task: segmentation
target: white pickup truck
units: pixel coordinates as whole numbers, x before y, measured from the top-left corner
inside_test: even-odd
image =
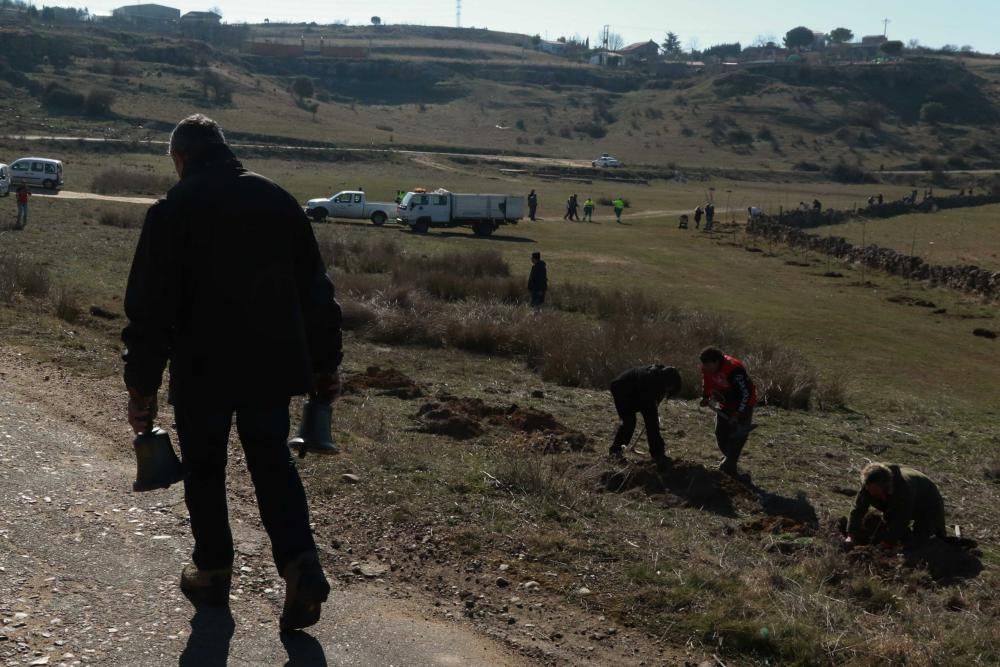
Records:
[[[525,216],[525,198],[521,196],[498,194],[459,194],[440,189],[433,192],[419,190],[407,193],[399,204],[397,212],[397,222],[410,227],[414,232],[425,233],[432,227],[447,227],[470,226],[477,236],[489,236],[502,225],[515,224]]]
[[[308,201],[306,205],[306,213],[313,220],[319,222],[328,218],[351,219],[368,219],[377,226],[383,225],[387,220],[395,218],[396,208],[396,203],[380,203],[367,201],[366,194],[362,191],[342,191],[327,199],[313,199]]]

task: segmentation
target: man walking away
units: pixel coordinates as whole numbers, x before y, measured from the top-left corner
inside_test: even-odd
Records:
[[[232,153],[218,124],[201,114],[182,120],[171,135],[169,152],[181,181],[148,210],[131,269],[124,303],[128,324],[123,332],[129,423],[137,433],[150,429],[157,414],[157,394],[167,362],[170,367],[169,401],[174,405],[178,436],[186,470],[184,493],[194,539],[193,563],[182,569],[181,590],[196,604],[227,604],[235,551],[227,513],[226,482],[227,445],[234,416],[275,564],[286,583],[286,598],[280,621],[282,632],[315,625],[330,591],[312,536],[306,495],[287,446],[290,396],[310,394],[314,400],[333,402],[339,390],[338,368],[342,359],[341,312],[309,222],[295,198],[270,180],[246,170]]]
[[[534,252],[531,257],[532,265],[529,277],[528,286],[532,306],[539,309],[544,303],[548,285],[547,276],[547,267],[545,262],[541,259],[540,252]]]
[[[709,406],[713,401],[718,402],[715,433],[718,446],[724,457],[718,469],[732,476],[737,475],[737,465],[752,428],[753,414],[757,401],[757,390],[741,361],[725,354],[717,348],[710,347],[702,351],[700,358],[703,374],[703,392],[702,407]]]
[[[705,212],[706,222],[705,227],[706,231],[711,231],[713,227],[714,223],[715,211],[714,203],[708,202],[705,207]]]
[[[700,229],[701,225],[702,218],[704,214],[704,209],[700,206],[695,209],[694,216],[695,225],[696,229]]]
[[[528,205],[529,209],[529,219],[532,221],[536,221],[536,217],[538,202],[536,191],[532,189],[527,198]]]
[[[584,222],[593,222],[592,217],[595,206],[594,200],[589,197],[585,200],[583,208],[584,210]]]
[[[858,494],[848,522],[848,535],[844,543],[849,547],[867,541],[891,549],[908,544],[916,546],[926,543],[931,537],[945,538],[946,534],[943,499],[936,485],[924,474],[912,468],[898,465],[871,463],[862,470],[862,487]],[[882,520],[872,535],[863,537],[863,526],[866,515],[872,506],[882,512]]]
[[[613,201],[613,206],[616,218],[617,224],[623,224],[621,219],[624,210],[626,206],[625,202],[620,196]]]
[[[624,460],[623,448],[632,440],[636,425],[636,413],[640,413],[644,420],[646,435],[652,460],[660,466],[669,462],[665,452],[665,444],[661,434],[658,413],[658,405],[665,399],[675,395],[681,390],[681,376],[676,368],[659,365],[632,368],[624,372],[612,381],[610,389],[620,421],[613,443],[609,450],[609,456],[616,460]]]
[[[576,194],[569,196],[567,203],[567,209],[563,220],[575,221],[573,220],[579,221],[578,209],[579,207],[578,198]]]
[[[31,194],[25,184],[20,184],[16,191],[16,198],[17,216],[14,228],[16,230],[22,230],[26,227],[28,220],[28,204]]]

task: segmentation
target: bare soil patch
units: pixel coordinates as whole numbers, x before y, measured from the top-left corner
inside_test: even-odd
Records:
[[[344,384],[344,392],[348,394],[360,394],[370,391],[382,396],[389,396],[409,400],[420,398],[426,394],[424,388],[408,376],[394,368],[382,369],[376,366],[371,366],[364,373],[353,375],[347,378]]]

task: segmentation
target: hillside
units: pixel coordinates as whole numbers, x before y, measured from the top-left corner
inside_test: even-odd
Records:
[[[923,59],[896,64],[829,67],[810,65],[759,66],[732,72],[691,72],[669,67],[658,73],[597,68],[533,51],[528,37],[473,30],[398,28],[256,28],[252,39],[279,42],[301,35],[310,44],[303,58],[267,57],[190,42],[96,29],[21,27],[0,31],[2,92],[12,119],[7,132],[30,134],[66,133],[137,138],[160,136],[178,118],[194,110],[207,110],[236,134],[355,146],[406,147],[421,146],[487,152],[512,152],[586,160],[608,151],[630,164],[782,171],[828,169],[842,162],[872,171],[920,168],[922,158],[933,156],[945,169],[992,168],[1000,143],[991,130],[997,118],[997,85],[1000,63],[991,60]],[[99,109],[86,116],[80,97],[95,89],[115,93],[109,112]],[[327,46],[358,46],[367,57],[345,59],[318,55],[320,37]],[[297,99],[290,89],[294,79],[309,76],[315,88],[311,99]],[[929,102],[940,103],[942,119],[934,126],[921,120],[921,108]]]

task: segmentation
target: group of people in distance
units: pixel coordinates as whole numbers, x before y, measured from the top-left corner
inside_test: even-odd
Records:
[[[932,538],[946,538],[944,503],[937,486],[924,474],[910,467],[881,463],[870,463],[861,471],[862,484],[849,517],[844,543],[847,548],[862,544],[876,544],[890,550],[923,544]],[[718,467],[720,472],[735,477],[739,460],[751,433],[756,427],[752,418],[759,399],[756,386],[742,361],[710,346],[701,352],[702,390],[701,407],[711,407],[715,414],[715,439],[723,458]],[[671,465],[660,429],[658,404],[679,394],[683,385],[679,369],[662,365],[652,365],[627,369],[611,382],[610,390],[620,422],[609,451],[612,461],[625,462],[625,447],[633,440],[638,415],[642,415],[651,458],[661,471]],[[871,507],[881,512],[881,517],[868,518]]]
[[[581,205],[578,194],[573,194],[567,199],[563,221],[593,222],[593,215],[597,205],[592,197],[588,197]],[[527,198],[529,220],[537,222],[538,196],[535,190],[531,190]],[[617,222],[622,225],[622,216],[628,204],[621,196],[614,198],[611,205],[614,210]],[[583,217],[579,216],[582,207]]]

